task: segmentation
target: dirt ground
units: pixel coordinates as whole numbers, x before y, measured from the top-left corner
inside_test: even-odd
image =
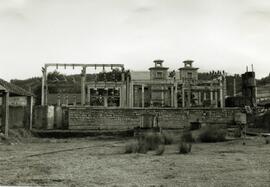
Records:
[[[0,185],[57,186],[168,186],[270,186],[270,144],[265,144],[264,138],[250,137],[245,146],[238,140],[229,141],[221,143],[197,143],[193,144],[191,153],[186,155],[177,154],[177,145],[172,145],[166,146],[165,153],[161,156],[154,155],[154,151],[146,154],[124,154],[125,143],[132,140],[128,139],[80,138],[82,139],[46,139],[31,141],[27,143],[17,143],[12,145],[0,144]]]

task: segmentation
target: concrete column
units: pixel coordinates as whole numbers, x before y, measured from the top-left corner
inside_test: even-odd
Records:
[[[73,106],[76,106],[77,102],[77,100],[76,96],[74,96],[73,101]]]
[[[41,93],[42,91],[41,96],[41,105],[44,106],[42,105],[47,105],[47,96],[48,90],[47,75],[47,70],[48,69],[44,68],[42,70],[42,86]]]
[[[204,90],[203,95],[203,101],[206,101],[207,99],[207,94]]]
[[[129,107],[130,107],[130,93],[131,95],[130,88],[130,80],[129,76],[127,76],[126,87],[126,106]]]
[[[120,97],[119,101],[120,99],[119,103],[119,107],[123,107],[124,101],[123,103],[124,100],[123,95],[124,97],[123,91],[123,87],[121,83],[121,86],[116,89],[119,90],[119,99]]]
[[[144,94],[144,85],[143,84],[141,85],[142,91],[141,95],[142,99],[142,108],[144,108],[144,101],[145,103],[144,99],[145,101]]]
[[[65,98],[65,103],[67,107],[69,105],[69,101],[68,94]]]
[[[224,99],[223,90],[222,81],[219,82],[220,86],[220,90],[219,88],[220,94],[220,107],[223,108],[224,106]]]
[[[5,136],[8,136],[9,124],[9,92],[4,92],[2,98],[2,132],[4,132]]]
[[[45,104],[44,100],[44,96],[45,88],[44,90],[45,86],[45,69],[43,69],[42,72],[42,79],[41,94],[41,105],[43,106]]]
[[[176,83],[174,83],[175,90],[174,91],[174,107],[177,108],[178,106],[178,101],[177,97],[178,89],[178,84]]]
[[[90,105],[91,93],[91,89],[88,85],[87,90],[87,104]]]
[[[188,92],[188,107],[191,107],[191,89],[189,87]]]
[[[60,106],[61,104],[61,97],[58,93],[57,100],[57,106]]]
[[[104,96],[104,107],[108,107],[108,97],[106,96]]]
[[[81,74],[81,105],[85,105],[85,88],[86,74],[86,67],[83,67]]]
[[[103,89],[106,90],[106,93],[104,97],[104,107],[108,107],[108,88]]]
[[[186,107],[185,106],[185,87],[184,89],[185,85],[183,83],[182,85],[182,108]]]
[[[164,87],[162,85],[161,90],[162,90],[161,95],[161,104],[163,108],[164,105]]]
[[[234,75],[233,82],[233,96],[236,96],[236,79]]]
[[[218,92],[216,91],[214,92],[215,96],[215,106],[217,109],[218,105]]]
[[[121,74],[121,81],[124,82],[125,80],[125,73],[123,71]]]
[[[175,106],[174,105],[174,88],[175,87],[171,86],[171,107]]]
[[[200,91],[197,93],[198,97],[198,105],[201,105],[201,92]]]
[[[130,85],[130,107],[133,108],[133,104],[135,104],[133,102],[134,98],[133,93],[134,95],[134,91],[133,88],[134,90],[133,85],[134,87],[133,82],[131,82]]]
[[[211,87],[210,96],[210,102],[212,106],[213,100],[213,92]]]

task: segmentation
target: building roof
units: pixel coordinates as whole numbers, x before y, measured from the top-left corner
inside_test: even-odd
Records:
[[[190,67],[183,67],[179,68],[179,70],[198,70],[200,68]]]
[[[12,94],[12,95],[23,96],[34,96],[34,94],[30,93],[32,92],[27,91],[20,87],[14,84],[12,84],[0,78],[0,91],[6,91]]]

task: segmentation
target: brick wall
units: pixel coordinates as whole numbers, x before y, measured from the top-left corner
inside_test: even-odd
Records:
[[[234,113],[239,112],[239,109],[235,108],[227,109],[175,109],[134,109],[112,108],[104,108],[82,107],[70,107],[68,110],[68,119],[69,129],[78,129],[101,130],[126,130],[131,129],[137,126],[140,126],[142,118],[142,114],[158,114],[159,127],[160,126],[165,129],[181,129],[185,127],[189,126],[190,122],[195,121],[198,119],[206,123],[219,123],[223,124],[232,123],[234,119]]]

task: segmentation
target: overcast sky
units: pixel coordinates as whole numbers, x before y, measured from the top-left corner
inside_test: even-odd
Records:
[[[44,63],[124,63],[126,69],[137,70],[145,70],[152,66],[154,59],[165,59],[164,65],[170,67],[170,70],[177,69],[182,66],[182,60],[191,59],[195,60],[194,66],[200,67],[200,71],[215,70],[224,70],[232,74],[245,72],[246,66],[253,64],[258,78],[269,75],[270,69],[270,0],[265,0],[0,0],[0,77],[9,80],[15,78],[22,79],[41,75],[41,68]]]

